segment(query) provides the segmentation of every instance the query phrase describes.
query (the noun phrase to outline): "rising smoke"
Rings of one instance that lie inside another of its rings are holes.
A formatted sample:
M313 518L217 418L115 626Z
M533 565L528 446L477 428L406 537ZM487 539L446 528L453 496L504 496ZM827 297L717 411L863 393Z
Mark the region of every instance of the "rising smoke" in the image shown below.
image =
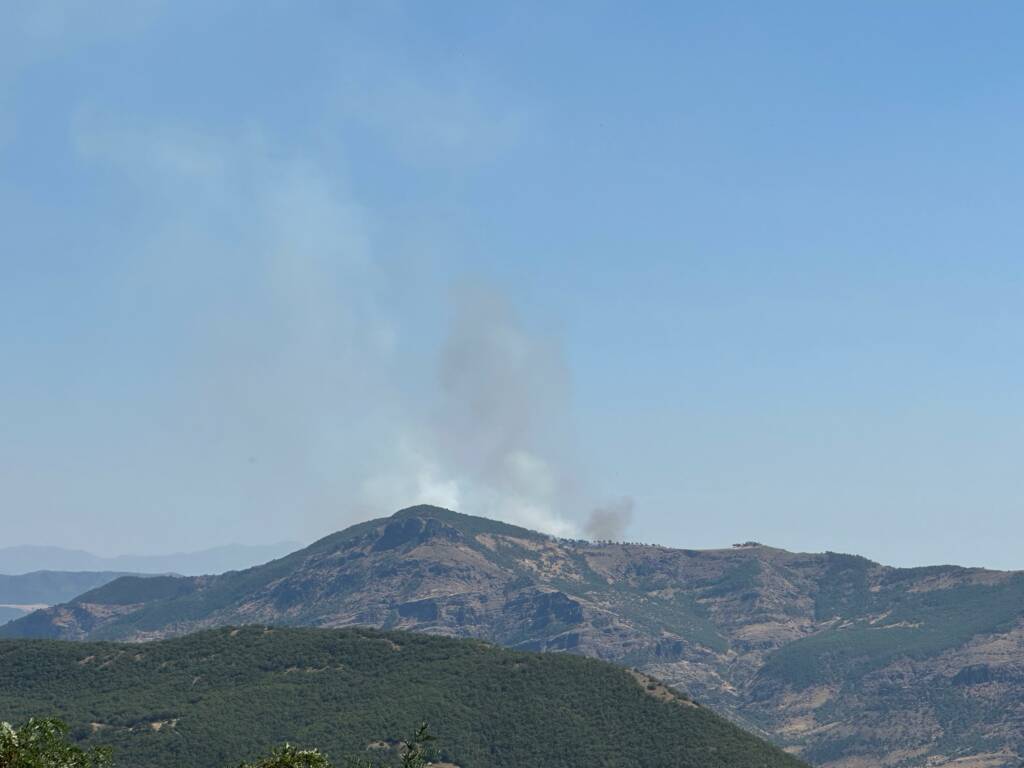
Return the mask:
M587 537L593 540L600 540L621 541L627 528L632 521L634 509L634 502L632 498L625 497L617 501L597 508L592 511L584 526L584 532Z
M477 283L460 285L452 291L448 329L434 359L434 379L404 403L398 451L389 459L390 471L375 475L365 487L367 497L380 511L412 503L431 503L503 519L564 536L576 531L562 511L570 508L576 483L572 455L568 372L558 345L546 335L530 331L515 312L509 300L495 288Z
M475 285L461 287L456 290L449 333L440 351L438 363L439 412L432 425L435 446L453 477L466 486L468 500L494 508L492 512L559 533L567 530L554 511L567 492L571 472L568 468L566 438L569 397L568 374L558 345L541 335L529 333L504 296L491 288Z
M418 316L393 300L394 294L414 293L398 270L382 267L373 238L372 215L355 200L343 177L325 175L315 164L273 153L259 137L231 141L180 130L132 132L81 121L75 141L87 160L115 164L133 184L150 191L154 234L142 245L131 244L136 279L143 285L160 284L161 313L170 316L187 306L190 318L179 347L186 351L167 373L176 382L167 401L147 406L162 423L149 437L151 452L138 453L133 423L107 423L107 439L135 468L136 483L114 478L96 490L94 504L132 510L154 498L153 522L182 521L173 529L195 533L203 541L236 539L247 534L274 539L311 538L415 503L434 503L561 535L575 535L574 510L586 509L573 444L571 389L566 361L554 337L523 322L508 296L495 286L467 283L448 290L448 300L422 303L428 312L447 315L447 329L436 346L419 350ZM621 531L622 512L596 511L596 531ZM188 549L196 544L183 536L167 545ZM161 225L166 209L178 212L173 225ZM411 352L419 363L410 376Z

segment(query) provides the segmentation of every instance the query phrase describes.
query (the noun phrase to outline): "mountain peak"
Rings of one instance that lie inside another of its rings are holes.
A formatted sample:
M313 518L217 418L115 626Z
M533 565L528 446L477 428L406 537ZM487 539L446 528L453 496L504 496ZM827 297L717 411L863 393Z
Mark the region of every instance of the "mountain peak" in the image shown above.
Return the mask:
M480 534L492 534L509 536L522 539L535 540L550 538L545 534L488 517L469 515L445 508L427 504L420 504L401 509L391 516L390 520L402 520L417 518L424 521L431 520L438 520L456 529L464 535L470 537Z
M459 513L446 508L428 504L418 504L401 509L395 512L391 517L394 519L402 519L412 517L444 519L459 515Z

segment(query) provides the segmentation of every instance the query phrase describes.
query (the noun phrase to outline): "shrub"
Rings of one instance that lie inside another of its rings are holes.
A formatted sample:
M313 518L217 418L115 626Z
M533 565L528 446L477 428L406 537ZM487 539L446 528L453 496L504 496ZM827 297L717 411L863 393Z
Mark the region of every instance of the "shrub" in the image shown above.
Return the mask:
M110 749L94 748L86 752L67 741L68 727L58 720L32 718L20 728L16 729L8 723L0 723L0 768L101 768L112 765Z

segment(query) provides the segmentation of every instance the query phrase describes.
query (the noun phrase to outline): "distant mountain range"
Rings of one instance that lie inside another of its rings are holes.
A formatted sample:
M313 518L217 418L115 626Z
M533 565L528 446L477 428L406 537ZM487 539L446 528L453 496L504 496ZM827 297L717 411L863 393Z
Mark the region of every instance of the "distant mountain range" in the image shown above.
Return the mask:
M125 555L114 557L102 557L83 551L47 546L17 546L0 548L0 574L16 575L39 571L105 571L127 572L139 574L164 574L171 573L192 576L223 573L227 571L244 569L283 556L301 546L293 541L267 545L226 545L195 552L160 555Z
M256 623L332 627L360 625L484 639L517 649L573 652L640 668L815 764L843 768L903 767L1018 768L1024 758L1024 574L949 566L909 569L889 568L853 555L792 553L757 544L703 551L558 539L511 525L432 507L414 507L387 518L359 524L273 562L241 572L194 578L121 578L73 600L0 627L0 636L135 640L171 637L210 627Z
M0 626L8 622L25 616L33 610L26 606L16 605L10 605L0 604Z
M597 765L630 768L800 768L804 764L650 679L596 660L564 655L518 653L473 641L361 629L334 630L241 628L204 632L173 640L129 646L0 640L0 721L22 722L30 716L58 715L70 724L75 739L114 746L116 765L143 768L223 768L264 753L283 742L324 749L340 767L345 756L394 759L399 740L427 719L441 749L439 768L590 768Z

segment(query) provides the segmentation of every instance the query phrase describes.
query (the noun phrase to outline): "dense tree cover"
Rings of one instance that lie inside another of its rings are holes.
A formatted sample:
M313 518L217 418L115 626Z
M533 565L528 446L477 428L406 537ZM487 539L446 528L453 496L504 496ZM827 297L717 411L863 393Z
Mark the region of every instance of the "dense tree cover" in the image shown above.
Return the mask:
M895 579L876 594L868 593L856 565L843 573L851 588L841 595L838 590L829 595L829 606L840 618L844 618L841 609L849 605L857 612L874 608L871 603L888 606L884 622L874 621L853 612L842 625L790 643L769 656L762 672L764 678L776 679L798 687L838 681L855 680L900 658L925 659L962 645L978 634L1005 631L1019 620L1024 602L1024 575L1018 575L996 586L966 585L939 590L900 593L901 586Z
M143 768L220 768L267 754L275 745L290 743L298 750L317 746L329 759L403 760L400 738L425 718L438 725L438 759L468 768L620 766L624 768L783 768L802 764L703 708L684 701L663 701L650 695L626 670L595 660L569 655L513 652L475 641L366 630L268 629L251 627L210 631L173 640L134 645L27 640L0 641L0 720L18 722L34 715L58 716L72 726L71 734L82 748L109 743L121 765Z

